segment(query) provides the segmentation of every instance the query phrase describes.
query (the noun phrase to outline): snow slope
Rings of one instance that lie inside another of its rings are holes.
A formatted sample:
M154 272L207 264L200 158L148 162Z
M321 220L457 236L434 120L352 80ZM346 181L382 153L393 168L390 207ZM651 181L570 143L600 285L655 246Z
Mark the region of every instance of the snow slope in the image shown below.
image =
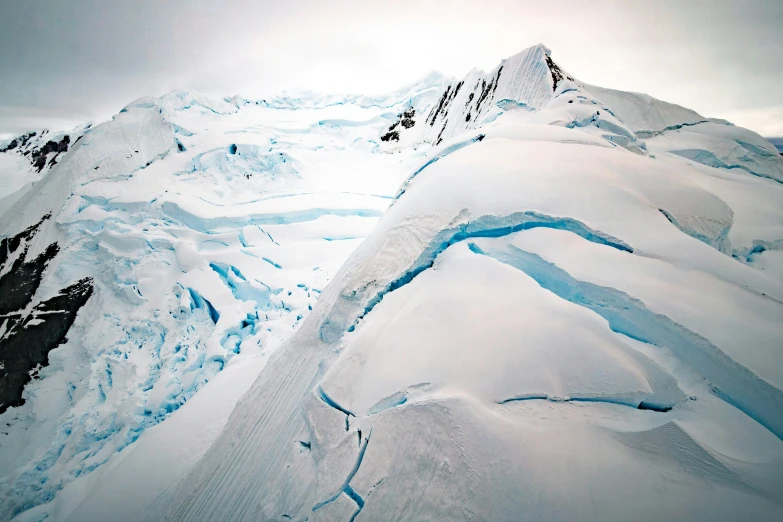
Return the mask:
M154 520L393 520L644 519L777 520L783 513L780 466L783 455L783 368L780 342L783 292L781 277L731 253L753 246L750 237L765 241L780 240L782 185L773 179L688 161L665 148L653 155L634 128L676 134L680 110L633 94L604 99L575 82L562 82L545 103L516 99L495 103L493 120L446 137L404 185L404 190L325 290L312 313L277 354L234 410L222 434L177 490L147 512ZM540 47L527 51L533 76L547 51ZM730 182L735 208L724 201ZM722 139L737 141L745 131L739 130ZM643 104L658 106L650 112L636 110ZM730 234L735 225L745 230L736 238Z
M783 514L783 269L783 161L754 133L654 98L581 84L553 62L548 48L538 45L508 59L488 74L476 70L459 82L433 76L384 98L295 95L255 102L236 97L218 101L187 91L132 102L114 121L93 128L0 219L3 234L9 238L51 214L25 242L30 259L56 240L60 252L45 265L41 284L20 314L41 320L35 304L75 280L90 278L94 294L80 310L64 344L49 352L49 363L24 390L25 402L0 416L11 425L0 447L5 517L19 520L411 520L627 519L778 520Z
M31 179L33 183L3 200L0 228L8 241L8 263L3 255L0 284L22 294L0 329L5 375L0 390L12 397L11 380L26 383L21 395L2 405L3 438L0 442L0 519L63 519L131 453L141 455L149 445L135 443L145 431L159 427L155 449L168 448L167 458L156 454L159 481L141 481L134 502L174 479L165 474L187 469L216 436L234 402L244 393L277 346L299 326L336 270L377 221L420 152L411 147L402 152L380 141L381 132L413 98L426 101L431 85L421 85L379 106L363 106L349 102L301 109L272 107L266 102L236 104L183 90L158 98L142 98L126 106L112 121L86 129L39 179L26 165L20 146L0 155L10 169L9 184ZM88 286L90 297L70 310L70 324L55 327L40 304L77 280ZM33 326L44 332L43 353L32 360L16 352L19 346L38 342ZM214 379L215 391L169 424L167 420ZM36 284L25 286L25 267L35 267ZM17 233L33 225L29 239Z

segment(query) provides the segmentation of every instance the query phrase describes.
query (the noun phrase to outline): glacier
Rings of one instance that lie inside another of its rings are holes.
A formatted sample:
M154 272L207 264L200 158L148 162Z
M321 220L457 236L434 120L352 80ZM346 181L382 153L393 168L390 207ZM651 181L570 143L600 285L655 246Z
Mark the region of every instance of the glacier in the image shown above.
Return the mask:
M491 72L473 71L460 80L434 74L384 97L293 94L254 102L237 96L217 100L190 90L133 101L108 122L81 126L67 133L35 133L0 145L1 288L5 288L0 339L2 403L0 445L0 518L12 520L413 520L626 519L779 520L783 513L783 160L772 144L751 131L648 96L584 84L556 64L549 49L539 44L503 61ZM48 332L44 353L33 362L14 354L38 331Z

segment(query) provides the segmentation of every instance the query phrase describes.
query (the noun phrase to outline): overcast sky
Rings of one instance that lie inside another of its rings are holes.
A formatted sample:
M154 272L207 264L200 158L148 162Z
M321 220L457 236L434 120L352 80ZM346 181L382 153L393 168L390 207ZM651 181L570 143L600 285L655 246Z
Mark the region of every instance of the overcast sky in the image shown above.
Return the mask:
M43 127L67 129L82 121L107 119L130 101L144 95L160 95L177 88L190 88L221 96L237 94L253 99L291 89L377 94L392 91L435 70L459 78L473 68L492 69L500 59L540 42L552 49L553 60L579 80L612 88L642 92L695 109L706 116L725 118L767 136L783 134L783 0L589 1L528 2L517 0L453 1L247 0L0 0L0 136Z

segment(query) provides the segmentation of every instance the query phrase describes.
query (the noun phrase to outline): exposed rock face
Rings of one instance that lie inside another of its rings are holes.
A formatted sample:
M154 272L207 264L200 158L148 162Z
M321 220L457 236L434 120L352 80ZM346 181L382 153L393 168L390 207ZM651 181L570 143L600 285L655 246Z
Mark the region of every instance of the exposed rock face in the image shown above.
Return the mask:
M51 218L48 213L36 224L26 229L15 236L3 239L0 243L0 273L4 274L0 278L0 293L3 297L0 303L0 314L6 316L13 311L23 309L32 298L40 283L42 274L48 263L58 252L59 248L56 243L51 245L42 253L34 259L27 259L30 243L46 219Z
M64 152L67 152L70 141L69 135L65 135L60 141L48 141L39 149L34 150L31 154L31 160L40 173L46 165L48 155L55 152L55 156L49 161L49 166L53 166L56 162L57 155Z
M380 139L385 142L392 141L399 141L400 133L404 130L409 129L415 126L415 122L414 118L416 113L415 109L412 107L398 115L398 120L391 125L386 133Z
M565 79L572 81L575 79L569 76L561 70L557 64L553 61L550 55L546 55L546 62L551 74L553 82L553 93L557 90L558 83L563 81Z
M25 156L39 173L48 165L50 167L56 164L59 155L68 151L71 143L71 139L70 135L55 136L54 139L46 139L50 136L48 130L43 130L40 135L36 132L31 132L15 138L5 147L0 149L0 153L10 152L14 151L23 156Z
M21 148L25 147L31 138L36 137L36 132L31 132L13 139L8 145L0 150L0 152L8 152L17 149L17 147Z
M28 255L31 242L44 222L51 217L48 213L36 224L9 238L4 238L0 244L0 317L3 321L0 325L0 414L10 407L22 405L24 401L22 395L24 387L31 379L37 368L48 365L48 353L62 343L80 308L87 302L93 291L91 279L85 278L61 290L57 295L33 305L43 274L49 263L59 252L58 243L52 243L40 254L32 258Z

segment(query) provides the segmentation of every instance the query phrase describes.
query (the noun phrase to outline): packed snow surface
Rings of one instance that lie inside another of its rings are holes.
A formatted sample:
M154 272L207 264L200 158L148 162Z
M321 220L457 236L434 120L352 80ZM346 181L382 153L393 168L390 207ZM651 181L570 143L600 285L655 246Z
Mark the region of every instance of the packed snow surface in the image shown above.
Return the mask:
M475 71L457 82L434 76L385 98L293 96L253 103L238 97L217 101L189 91L135 101L110 122L92 128L36 183L14 194L0 220L0 233L9 238L51 213L29 245L30 256L57 240L61 251L49 264L34 301L77 279L91 277L96 291L79 313L64 343L49 353L49 362L25 388L25 403L5 411L0 466L4 474L2 516L19 520L574 520L781 520L783 510L783 161L770 143L752 132L643 95L584 85L559 68L543 45L506 59L490 73Z

